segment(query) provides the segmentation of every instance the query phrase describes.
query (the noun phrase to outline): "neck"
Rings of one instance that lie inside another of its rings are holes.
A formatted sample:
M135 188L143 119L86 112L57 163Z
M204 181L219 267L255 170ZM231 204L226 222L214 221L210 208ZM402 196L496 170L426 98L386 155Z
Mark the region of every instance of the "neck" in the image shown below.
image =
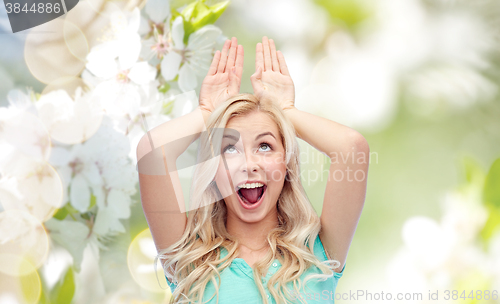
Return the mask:
M228 232L239 240L240 244L251 250L248 251L262 251L268 247L267 238L269 231L277 227L278 223L277 211L269 213L263 220L256 222L246 222L242 220L234 214L228 213L226 228Z

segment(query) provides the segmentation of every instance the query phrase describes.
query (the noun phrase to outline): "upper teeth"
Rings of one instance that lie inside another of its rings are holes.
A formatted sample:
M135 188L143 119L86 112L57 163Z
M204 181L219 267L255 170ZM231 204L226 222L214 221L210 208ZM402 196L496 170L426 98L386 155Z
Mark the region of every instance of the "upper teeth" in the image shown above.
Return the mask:
M265 185L261 183L247 183L245 184L240 185L237 187L242 188L252 188L261 187Z

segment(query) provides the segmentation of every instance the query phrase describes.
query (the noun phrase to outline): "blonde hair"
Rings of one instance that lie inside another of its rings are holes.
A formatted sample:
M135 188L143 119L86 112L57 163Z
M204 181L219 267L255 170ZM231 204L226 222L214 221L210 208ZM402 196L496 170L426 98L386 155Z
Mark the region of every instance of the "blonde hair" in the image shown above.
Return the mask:
M213 181L219 164L217 158L205 156L214 154L214 143L222 137L221 132L214 132L218 128L224 128L232 117L244 115L254 111L260 111L270 116L277 124L285 151L285 158L288 174L278 200L277 209L279 225L268 233L267 240L271 248L262 260L253 265L254 280L265 304L269 303L261 279L276 258L283 265L268 281L268 289L278 304L287 302L291 295L286 284L291 281L297 296L302 284L313 278L324 280L333 276L333 270L341 265L336 259L320 262L313 252L314 243L321 228L319 217L308 200L300 180L299 150L293 126L281 109L275 103L263 103L251 94L240 94L229 99L212 113L207 123L208 136L202 137L198 157L208 161L198 162L192 183L190 203L198 205L190 207L186 230L180 240L159 252L157 258L165 259L163 267L169 280L178 284L171 298L171 303L201 303L208 282L212 281L216 292L211 298L216 295L218 304L219 292L220 272L229 266L238 253L239 241L229 234L225 227L227 211L224 201L221 197L216 185ZM300 277L312 264L320 269L323 274L313 274L306 277L302 283ZM221 259L221 246L227 249L227 255ZM307 303L302 297L298 297L303 303Z

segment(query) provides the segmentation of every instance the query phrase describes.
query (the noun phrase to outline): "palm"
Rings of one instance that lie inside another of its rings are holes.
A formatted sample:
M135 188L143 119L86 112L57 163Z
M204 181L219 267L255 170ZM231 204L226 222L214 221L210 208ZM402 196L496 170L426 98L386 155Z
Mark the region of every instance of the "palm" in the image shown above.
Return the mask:
M229 78L229 73L222 74L218 74L214 75L206 76L202 84L202 87L200 93L200 103L211 103L211 100L217 101L220 100L224 100L230 97L234 93L230 85ZM217 102L213 102L213 106L216 106Z
M266 100L276 100L283 110L293 105L294 95L294 85L292 80L290 76L283 75L279 72L267 71L263 72L260 81L255 84L254 89L254 94L261 99Z
M237 94L238 94L241 82L241 77L243 66L243 49L241 45L237 47L237 40L233 37L232 42L226 41L224 46L222 52L217 51L214 57L208 73L201 86L199 102L201 108L211 112L220 104L229 98ZM232 70L234 67L234 73Z
M294 106L295 94L294 85L289 73L283 56L281 52L277 52L273 40L268 40L267 37L263 37L263 43L257 43L256 60L256 73L251 78L254 94L259 98L265 102L277 102L284 111Z

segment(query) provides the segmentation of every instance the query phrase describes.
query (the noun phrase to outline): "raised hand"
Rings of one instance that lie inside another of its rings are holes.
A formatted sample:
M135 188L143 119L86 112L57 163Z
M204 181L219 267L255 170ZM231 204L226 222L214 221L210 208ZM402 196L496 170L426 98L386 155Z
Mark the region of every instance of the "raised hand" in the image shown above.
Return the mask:
M294 107L295 93L294 85L289 73L284 57L281 51L276 51L276 47L273 40L263 36L262 43L258 43L256 49L256 71L251 77L251 81L255 95L262 100L266 102L277 102L284 111Z
M221 103L229 98L238 94L240 89L243 66L243 60L244 54L242 46L237 44L237 40L234 36L231 40L226 40L221 53L217 49L208 72L202 83L199 99L200 109L212 112Z

